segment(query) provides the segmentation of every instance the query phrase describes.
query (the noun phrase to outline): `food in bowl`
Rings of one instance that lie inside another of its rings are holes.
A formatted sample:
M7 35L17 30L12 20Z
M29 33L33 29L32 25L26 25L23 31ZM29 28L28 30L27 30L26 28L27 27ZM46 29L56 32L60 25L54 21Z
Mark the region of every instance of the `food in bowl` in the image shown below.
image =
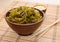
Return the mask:
M21 6L17 8L14 8L8 11L5 16L5 19L7 23L17 34L26 36L32 34L37 28L38 30L38 28L41 24L44 18L44 12L38 9L31 7L23 6Z
M15 8L9 11L9 16L7 16L7 19L11 21L12 22L20 24L28 24L37 22L42 18L41 13L37 10L33 8L24 6L19 6L21 7Z

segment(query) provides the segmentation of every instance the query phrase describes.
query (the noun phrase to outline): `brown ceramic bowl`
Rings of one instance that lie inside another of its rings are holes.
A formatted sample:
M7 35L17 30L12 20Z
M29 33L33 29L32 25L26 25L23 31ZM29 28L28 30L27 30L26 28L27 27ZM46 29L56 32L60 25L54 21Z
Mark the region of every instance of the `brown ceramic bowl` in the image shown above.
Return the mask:
M48 8L44 5L38 5L34 6L34 7L44 12L45 13L47 9Z
M43 6L38 6L35 8L39 9L45 13L46 12L46 8ZM42 9L41 10L41 8L42 8Z
M34 8L37 10L41 13L42 17L42 18L39 22L28 24L20 24L14 23L10 21L6 18L9 14L9 10L6 14L5 17L5 19L7 23L14 31L20 35L29 35L33 33L37 28L38 30L38 28L41 24L44 18L44 14L43 11L39 11L41 10Z

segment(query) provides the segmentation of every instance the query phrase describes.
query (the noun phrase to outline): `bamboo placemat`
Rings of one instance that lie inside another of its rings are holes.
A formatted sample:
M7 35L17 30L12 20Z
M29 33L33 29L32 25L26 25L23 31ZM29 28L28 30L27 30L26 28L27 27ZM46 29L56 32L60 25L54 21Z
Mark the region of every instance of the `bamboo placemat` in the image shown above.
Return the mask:
M0 12L0 42L60 42L60 22L55 25L51 27L50 28L50 29L45 32L47 33L44 33L41 37L40 34L36 36L31 39L28 38L33 37L31 36L35 34L33 34L29 36L21 36L14 32L7 24L4 18L4 14L9 10L12 8L19 6L25 6L23 5L28 6L33 7L33 6L38 4L39 6L39 3L35 3L23 2L14 1L5 9L1 11L3 12ZM45 18L42 24L37 31L40 30L42 30L47 26L51 24L55 21L60 18L60 6L58 5L48 5L50 4L46 5L47 6L47 10L45 14ZM36 35L36 32L35 33ZM39 38L39 39L38 40L38 38Z

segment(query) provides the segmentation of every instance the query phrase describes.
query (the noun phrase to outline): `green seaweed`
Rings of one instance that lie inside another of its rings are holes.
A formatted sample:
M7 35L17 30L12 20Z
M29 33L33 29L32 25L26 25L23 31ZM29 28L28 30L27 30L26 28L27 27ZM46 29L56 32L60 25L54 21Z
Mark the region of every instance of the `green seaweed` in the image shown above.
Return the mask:
M21 7L15 8L9 11L9 16L7 16L7 19L13 22L20 24L25 24L38 22L42 17L40 12L37 10L36 9L24 6L19 6Z

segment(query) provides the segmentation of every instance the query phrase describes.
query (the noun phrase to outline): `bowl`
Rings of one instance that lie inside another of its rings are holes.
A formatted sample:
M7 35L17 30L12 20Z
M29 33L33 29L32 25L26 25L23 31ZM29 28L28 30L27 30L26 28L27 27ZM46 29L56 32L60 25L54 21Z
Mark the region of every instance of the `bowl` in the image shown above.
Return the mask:
M47 9L47 7L43 4L36 4L34 7L44 12L45 13Z
M44 12L45 13L47 9L46 7L41 5L42 6L38 6L34 7Z
M9 10L5 15L5 19L7 23L11 28L12 29L18 34L21 35L26 36L31 34L34 33L35 29L36 31L40 25L41 25L44 18L44 12L36 8L33 9L35 9L41 13L42 19L38 22L27 24L20 24L14 23L10 21L6 18L9 14Z

